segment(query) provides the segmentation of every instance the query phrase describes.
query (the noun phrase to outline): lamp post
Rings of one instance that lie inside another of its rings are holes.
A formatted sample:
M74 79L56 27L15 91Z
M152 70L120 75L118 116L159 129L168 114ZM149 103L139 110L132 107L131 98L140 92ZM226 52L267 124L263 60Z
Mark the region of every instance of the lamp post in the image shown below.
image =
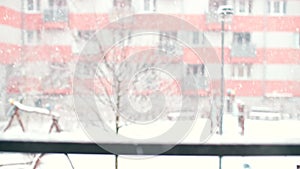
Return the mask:
M224 90L225 86L224 73L224 31L225 17L233 14L233 10L232 6L228 5L223 5L225 6L220 6L218 10L218 13L221 17L221 91L220 89L221 95L220 119L219 132L221 136L223 133L223 123L224 105Z

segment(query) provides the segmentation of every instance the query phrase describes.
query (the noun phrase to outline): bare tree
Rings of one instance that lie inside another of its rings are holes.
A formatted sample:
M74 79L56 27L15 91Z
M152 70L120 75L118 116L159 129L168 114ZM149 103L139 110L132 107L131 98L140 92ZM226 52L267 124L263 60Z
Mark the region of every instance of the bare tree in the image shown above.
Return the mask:
M94 90L98 105L102 109L97 111L99 120L103 122L105 117L105 112L107 116L114 117L114 129L117 135L124 122L129 123L145 123L162 118L169 112L176 109L180 106L180 96L181 84L177 81L180 77L177 72L181 72L181 65L177 63L179 57L169 53L157 50L152 47L145 49L132 52L129 51L132 35L131 31L120 27L120 29L111 31L112 36L120 36L108 43L98 39L98 49L99 53L97 62L93 61L80 62L77 66L83 69L94 69L94 74L87 75L93 79L93 86L85 90ZM95 42L88 42L82 53L90 53L85 50L93 50L88 45ZM116 154L116 169L118 166L118 157ZM158 33L152 37L159 39ZM96 34L95 37L100 37L103 39L102 35ZM81 99L87 105L86 99ZM109 38L111 36L105 36ZM95 110L90 110L94 112Z

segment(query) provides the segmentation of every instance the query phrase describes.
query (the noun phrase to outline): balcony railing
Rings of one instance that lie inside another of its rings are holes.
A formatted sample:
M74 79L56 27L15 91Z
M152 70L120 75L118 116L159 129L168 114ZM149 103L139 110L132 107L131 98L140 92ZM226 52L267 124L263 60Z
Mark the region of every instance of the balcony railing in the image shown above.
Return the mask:
M300 156L300 139L263 139L237 138L230 140L219 137L213 141L209 141L206 143L181 144L169 143L135 143L110 141L102 142L72 141L68 139L62 139L58 140L57 136L51 137L48 134L47 138L42 139L43 137L39 136L39 140L30 140L28 136L24 139L8 139L10 138L5 136L0 141L0 152L5 153L42 153L36 155L37 158L28 163L35 166L34 168L39 165L41 158L46 154L56 153L65 154L69 160L70 165L74 168L72 161L69 157L69 154L94 154L113 155L117 154L122 155L139 155L137 156L157 155L157 152L161 152L158 156L212 156L219 157L219 168L221 169L223 165L223 157L230 156L234 157L239 156L272 156L270 157L279 156ZM116 152L109 151L109 149L116 151ZM169 147L171 149L165 149ZM166 150L162 152L161 150Z
M254 44L249 43L243 44L233 43L232 45L231 52L231 56L236 57L255 57L256 55L256 48Z
M173 147L173 148L159 155L172 155L195 156L243 156L283 156L287 155L298 156L300 155L300 147L299 140L295 140L291 142L286 139L282 142L270 143L275 141L269 139L269 143L261 142L262 143L247 141L246 143L236 142L222 142L221 140L217 143L193 144L177 144L179 145L160 143L139 143L141 144L133 143L104 143L72 142L62 141L64 142L55 141L57 142L51 141L50 142L44 141L38 141L0 140L0 152L12 152L35 153L61 153L84 154L109 154L113 155L113 153L101 147L114 147L114 150L118 150L118 154L127 155L156 155L157 151L165 148L166 147Z
M180 46L175 44L175 42L171 43L171 41L169 41L165 43L160 43L159 42L158 47L160 50L159 49L159 54L171 56L182 56L183 54L183 48Z
M67 8L59 8L57 9L45 9L44 12L44 22L67 22L68 20L68 16L69 12Z

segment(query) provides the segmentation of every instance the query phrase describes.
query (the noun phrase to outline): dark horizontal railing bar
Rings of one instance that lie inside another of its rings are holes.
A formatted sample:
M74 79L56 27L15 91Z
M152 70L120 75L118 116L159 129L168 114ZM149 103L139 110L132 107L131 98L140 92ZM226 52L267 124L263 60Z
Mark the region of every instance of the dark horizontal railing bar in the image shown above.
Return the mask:
M112 148L118 150L118 154L123 155L157 155L156 152L159 152L169 146L173 146L174 145L168 144L139 144L117 143L103 143L99 144L91 143L63 142L46 142L24 141L0 141L0 151L5 152L37 153L60 153L83 154L114 154L101 147ZM300 155L300 144L286 144L288 145L280 144L179 144L168 150L159 155L172 155L195 156L281 156L292 155L290 156Z

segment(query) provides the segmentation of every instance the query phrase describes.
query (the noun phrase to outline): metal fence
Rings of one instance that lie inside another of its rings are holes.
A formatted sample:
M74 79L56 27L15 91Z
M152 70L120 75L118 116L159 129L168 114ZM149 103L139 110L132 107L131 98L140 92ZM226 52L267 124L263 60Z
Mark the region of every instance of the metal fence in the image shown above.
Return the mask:
M174 146L171 149L159 155L193 156L287 156L285 155L294 156L300 156L300 143L269 143L222 143L200 144L180 144L176 145L168 144L159 144L155 143L151 144L142 143L138 144L134 143L98 143L98 144L90 142L60 142L30 141L26 141L0 140L0 152L11 152L34 153L55 153L88 154L114 154L101 147L114 147L114 150L118 149L118 154L123 155L156 155L156 151L164 149L166 147Z

